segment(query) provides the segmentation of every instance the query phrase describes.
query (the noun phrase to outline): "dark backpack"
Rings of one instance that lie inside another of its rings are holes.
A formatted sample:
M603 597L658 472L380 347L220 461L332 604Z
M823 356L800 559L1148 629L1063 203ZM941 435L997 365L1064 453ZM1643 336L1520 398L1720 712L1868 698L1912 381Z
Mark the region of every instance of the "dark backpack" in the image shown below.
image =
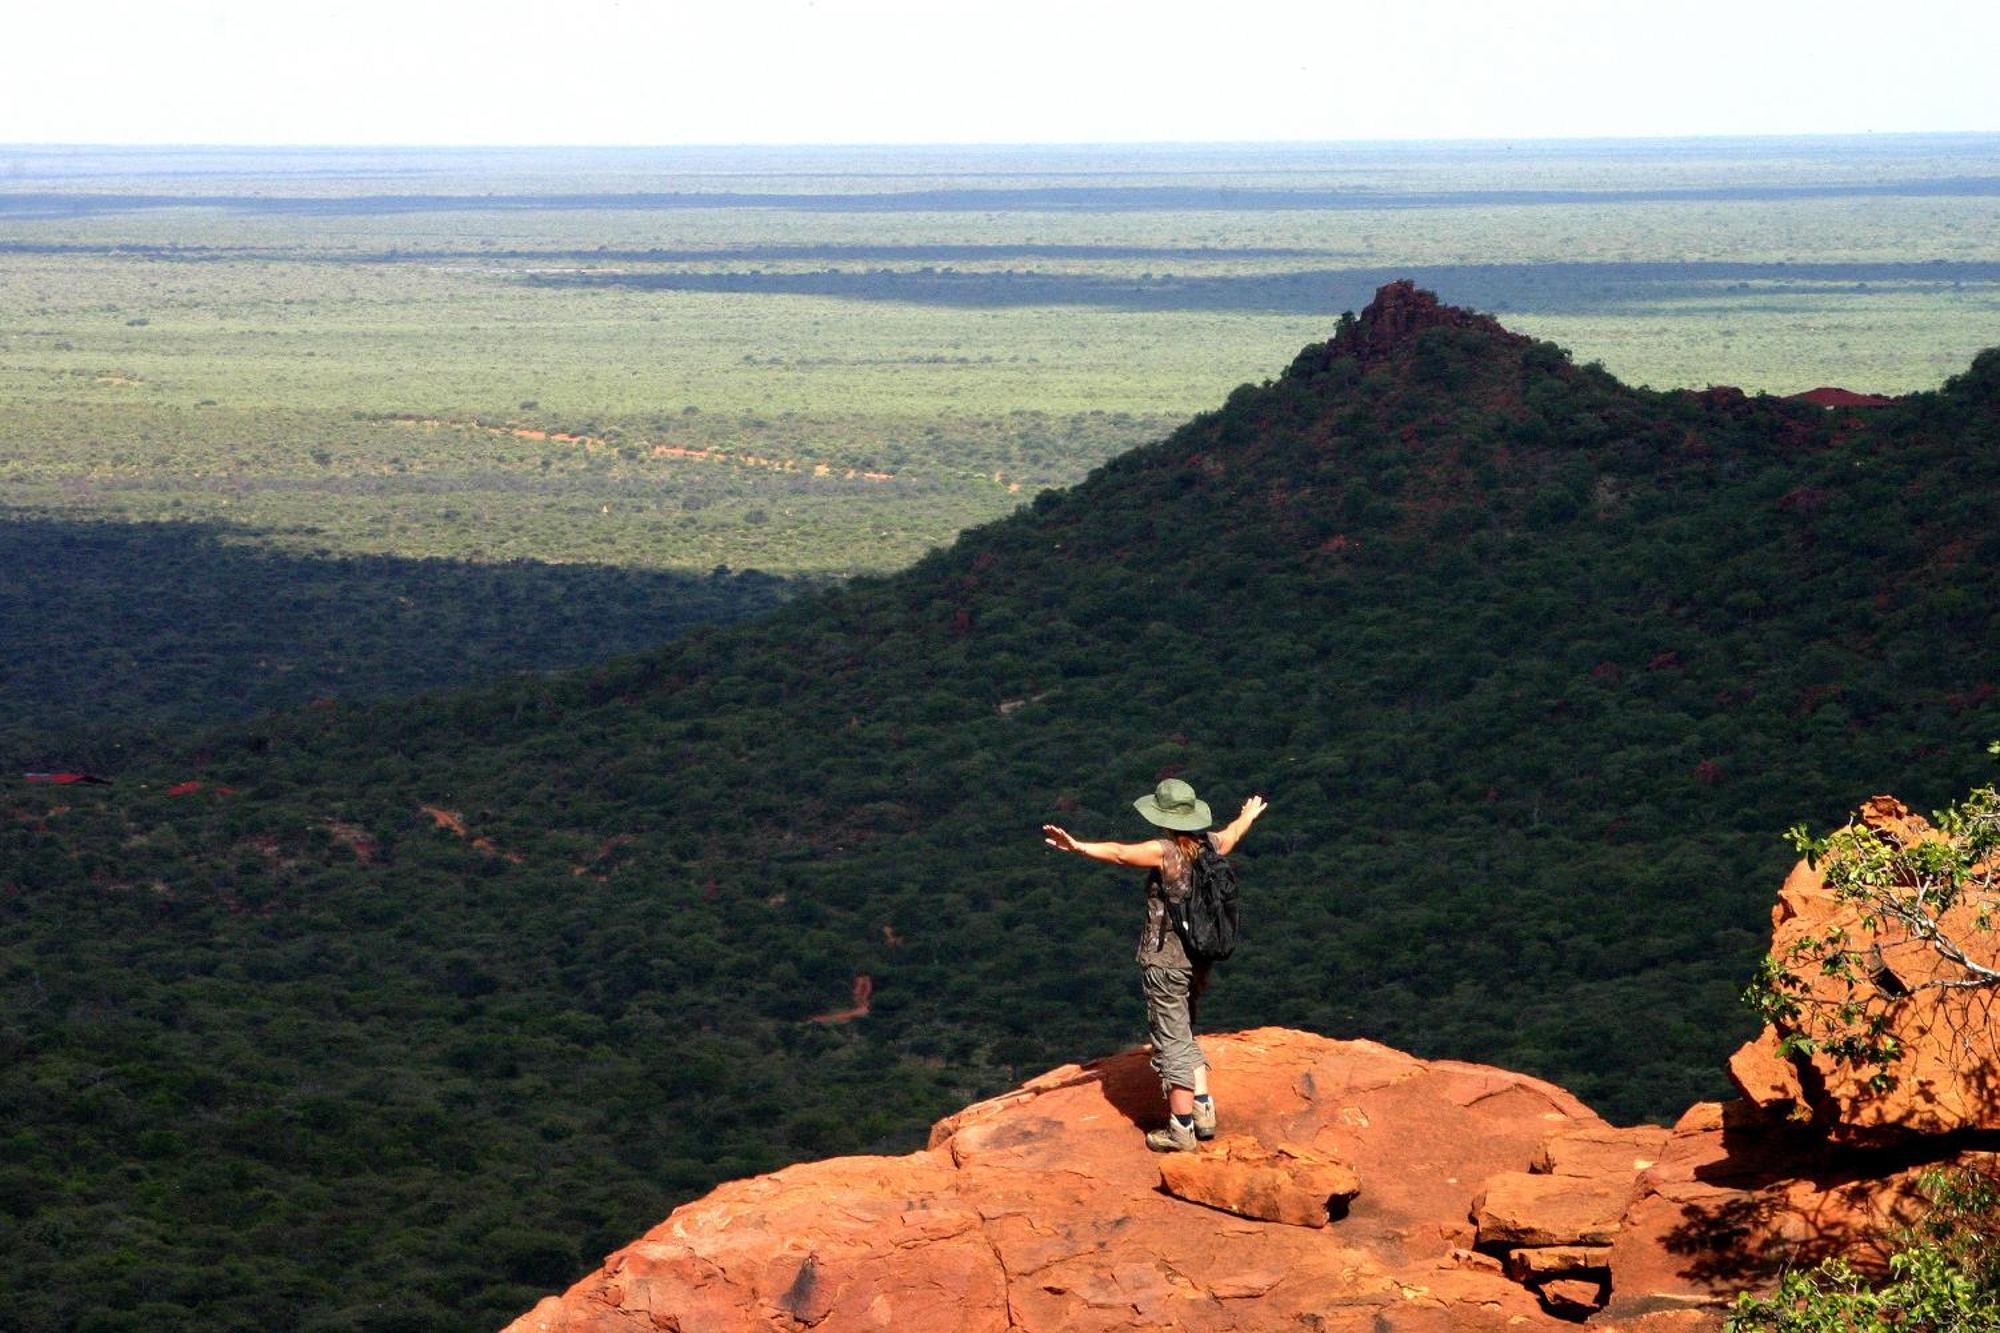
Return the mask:
M1205 964L1225 960L1232 954L1239 940L1238 889L1235 868L1206 837L1192 865L1189 892L1179 903L1169 903L1170 918L1191 962Z

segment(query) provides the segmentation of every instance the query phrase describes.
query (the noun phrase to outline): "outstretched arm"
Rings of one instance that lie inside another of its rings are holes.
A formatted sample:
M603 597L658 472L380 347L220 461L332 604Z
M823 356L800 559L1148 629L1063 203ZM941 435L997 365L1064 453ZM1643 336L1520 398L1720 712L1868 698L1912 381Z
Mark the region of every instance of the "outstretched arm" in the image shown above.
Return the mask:
M1229 854L1267 807L1267 803L1261 795L1254 795L1247 799L1237 817L1227 826L1213 835L1217 848L1224 856Z
M1097 860L1123 865L1155 868L1162 864L1162 849L1158 842L1131 844L1111 842L1088 842L1077 840L1064 830L1054 825L1044 825L1043 830L1045 843L1058 850L1078 853Z

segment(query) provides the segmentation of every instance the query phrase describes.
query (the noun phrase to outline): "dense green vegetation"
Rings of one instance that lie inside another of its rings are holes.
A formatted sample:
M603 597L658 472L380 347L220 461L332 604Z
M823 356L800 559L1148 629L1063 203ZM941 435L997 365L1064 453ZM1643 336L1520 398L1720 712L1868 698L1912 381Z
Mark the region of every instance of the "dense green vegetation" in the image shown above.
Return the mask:
M1112 1050L1140 1033L1130 958L1138 883L1047 854L1034 830L1053 819L1089 837L1140 833L1127 802L1166 773L1181 773L1224 810L1255 789L1272 805L1243 851L1248 939L1203 1013L1211 1027L1279 1022L1521 1068L1562 1081L1614 1117L1663 1116L1719 1089L1719 1065L1750 1024L1733 999L1761 950L1792 822L1825 826L1873 790L1931 805L1989 775L2000 585L2000 352L1985 353L1943 389L1864 416L1732 393L1645 392L1539 343L1448 312L1397 332L1370 313L1269 382L898 573L800 598L762 619L577 672L358 707L277 714L122 770L110 788L7 787L0 817L0 1278L26 1327L473 1328L501 1322L712 1182L806 1156L914 1146L927 1119L1053 1063ZM845 1026L807 1021L844 1003L855 974L875 979L873 1013Z

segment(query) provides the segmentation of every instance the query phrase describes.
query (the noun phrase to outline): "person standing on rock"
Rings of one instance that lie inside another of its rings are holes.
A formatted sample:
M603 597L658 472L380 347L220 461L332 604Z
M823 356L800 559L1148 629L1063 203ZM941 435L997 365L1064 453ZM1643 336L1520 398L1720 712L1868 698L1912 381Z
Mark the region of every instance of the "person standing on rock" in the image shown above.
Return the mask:
M1216 1112L1207 1084L1207 1064L1194 1035L1195 1008L1208 980L1209 964L1193 962L1169 920L1168 906L1184 900L1192 887L1195 864L1205 843L1226 857L1267 807L1263 797L1252 795L1228 827L1211 832L1212 812L1185 781L1169 778L1132 804L1147 821L1171 834L1140 843L1086 842L1051 824L1042 828L1048 846L1115 864L1148 868L1147 915L1137 954L1153 1052L1152 1065L1166 1089L1169 1117L1167 1126L1147 1133L1146 1144L1155 1151L1188 1151L1215 1134Z

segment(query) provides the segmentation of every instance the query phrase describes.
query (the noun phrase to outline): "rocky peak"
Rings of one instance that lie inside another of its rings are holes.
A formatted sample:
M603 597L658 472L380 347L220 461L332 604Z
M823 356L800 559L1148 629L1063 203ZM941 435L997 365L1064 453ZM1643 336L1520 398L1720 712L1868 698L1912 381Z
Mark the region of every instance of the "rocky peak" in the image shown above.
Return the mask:
M1506 345L1525 346L1533 340L1507 330L1492 318L1442 303L1434 293L1420 288L1406 278L1382 286L1358 316L1344 316L1333 340L1305 348L1288 372L1293 375L1318 373L1342 358L1370 366L1409 352L1422 332L1439 327L1475 331Z

